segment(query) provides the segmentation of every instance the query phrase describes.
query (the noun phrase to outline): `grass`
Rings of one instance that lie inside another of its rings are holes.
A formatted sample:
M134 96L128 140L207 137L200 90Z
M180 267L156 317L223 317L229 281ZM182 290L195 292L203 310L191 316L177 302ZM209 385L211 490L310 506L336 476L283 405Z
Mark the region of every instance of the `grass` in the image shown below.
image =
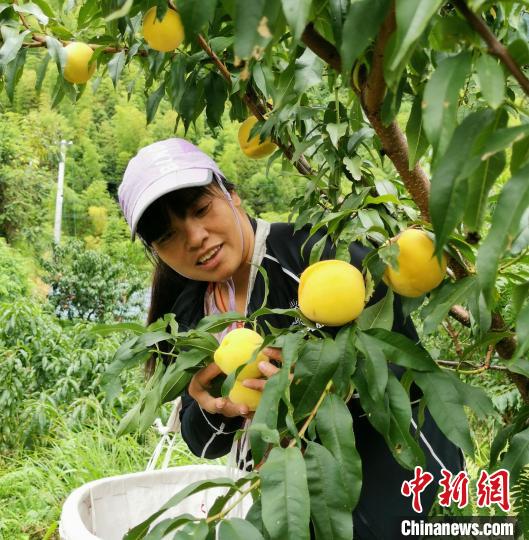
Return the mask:
M15 540L59 539L57 527L63 502L72 490L87 482L104 477L144 470L159 437L153 430L143 437L124 436L119 438L115 437L118 421L100 408L87 424L73 427L58 419L48 440L31 452L18 451L8 456L0 456L0 539ZM184 442L179 440L172 455L171 466L202 462L188 451Z

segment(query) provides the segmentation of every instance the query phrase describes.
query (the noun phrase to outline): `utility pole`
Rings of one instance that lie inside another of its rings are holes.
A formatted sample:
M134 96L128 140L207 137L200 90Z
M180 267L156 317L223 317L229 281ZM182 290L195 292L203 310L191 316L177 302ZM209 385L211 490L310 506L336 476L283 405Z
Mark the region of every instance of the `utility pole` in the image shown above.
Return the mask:
M60 243L62 218L62 209L63 203L65 163L67 146L71 145L73 141L67 141L63 139L60 143L60 159L58 171L58 179L56 200L55 213L54 238L54 242L57 246Z

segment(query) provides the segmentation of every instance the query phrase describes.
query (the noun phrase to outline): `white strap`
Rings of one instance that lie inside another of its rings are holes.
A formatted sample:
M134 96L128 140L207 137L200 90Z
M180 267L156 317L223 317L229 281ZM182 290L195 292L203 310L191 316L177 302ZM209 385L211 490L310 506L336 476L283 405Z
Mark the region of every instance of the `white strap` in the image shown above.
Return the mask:
M146 471L151 471L155 469L159 459L165 447L166 447L165 455L163 460L162 469L166 469L168 467L174 446L175 435L180 432L181 423L179 414L182 407L182 401L179 396L174 402L172 410L166 425L162 423L160 417L155 420L154 425L162 437L155 448L147 465Z

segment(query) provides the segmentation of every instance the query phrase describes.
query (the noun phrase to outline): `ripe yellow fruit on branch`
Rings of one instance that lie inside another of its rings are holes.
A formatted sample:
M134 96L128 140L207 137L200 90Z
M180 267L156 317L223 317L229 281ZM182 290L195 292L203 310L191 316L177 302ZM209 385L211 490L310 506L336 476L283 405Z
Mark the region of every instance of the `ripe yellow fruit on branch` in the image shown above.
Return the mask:
M156 6L149 9L145 14L143 22L142 32L144 38L152 49L163 52L167 52L175 50L183 41L185 36L184 28L179 14L174 9L168 9L161 20L156 19Z
M247 405L250 411L255 411L257 408L261 398L262 392L252 389L243 386L241 382L235 381L231 391L230 392L228 398L234 403L239 405L243 404Z
M418 297L429 292L438 286L445 277L447 262L444 253L440 265L438 258L434 256L434 243L430 236L424 231L416 229L407 229L392 240L399 246L399 252L398 261L399 269L395 270L391 266L387 267L384 276L384 280L392 290L403 296L410 297Z
M214 354L214 361L223 372L228 375L251 358L256 349L262 344L263 339L258 333L246 328L237 328L228 333L224 338ZM262 377L262 373L257 366L260 361L268 360L268 357L261 352L259 352L255 361L244 367L238 375L236 380L241 381L248 378L257 378Z
M311 265L301 274L298 292L299 307L302 313L310 320L329 326L340 326L348 323L357 318L364 309L365 301L365 284L361 272L354 266L344 261L338 260L324 260Z
M238 137L238 141L241 149L246 156L254 159L258 159L266 157L273 153L277 147L271 140L269 137L262 142L259 141L259 135L256 135L250 139L250 134L252 129L257 122L257 117L251 116L244 121L239 128Z
M92 48L87 44L80 42L72 42L65 46L66 58L63 75L68 82L75 84L83 84L87 82L93 74L96 68L96 63L88 64L93 54Z

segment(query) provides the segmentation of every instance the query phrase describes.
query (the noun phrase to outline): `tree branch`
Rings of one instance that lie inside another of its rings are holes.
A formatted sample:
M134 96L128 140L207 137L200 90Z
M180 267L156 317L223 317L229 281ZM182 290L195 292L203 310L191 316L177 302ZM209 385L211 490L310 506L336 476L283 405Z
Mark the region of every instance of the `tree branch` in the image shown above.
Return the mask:
M383 74L383 56L387 42L394 29L394 14L393 9L386 17L375 43L372 68L367 80L361 83L360 92L350 79L350 86L361 98L362 106L370 122L381 141L385 151L400 175L406 188L421 211L423 219L429 221L428 201L430 188L430 182L425 172L418 164L410 171L408 167L409 157L407 139L395 122L385 126L381 119L380 110L386 90ZM305 29L301 37L304 44L336 70L341 72L341 60L337 49L315 30L314 26L311 22ZM516 340L512 338L504 338L496 344L496 350L502 359L511 359L516 348ZM509 373L510 378L517 386L525 402L529 402L529 379L513 373ZM470 315L460 306L454 306L451 310L451 315L466 326L470 326ZM504 329L506 325L499 313L493 313L491 329L496 330ZM456 265L454 274L459 278L469 275L464 268Z
M264 121L267 110L266 105L261 102L251 86L247 86L243 99L251 112L259 121ZM202 35L199 35L197 39L199 45L212 60L219 70L220 73L227 82L230 89L232 85L230 73L226 66L218 57L208 44ZM312 174L312 170L309 164L302 155L294 164L297 170L304 176L308 176ZM273 138L273 142L282 150L290 161L294 153L292 146L287 146L277 138Z
M382 122L380 116L380 106L385 90L385 86L383 82L382 61L382 56L373 67L369 76L371 88L378 82L382 81L383 87L377 86L376 91L373 98L367 98L362 89L361 101L366 115L382 143L384 149L389 158L393 163L404 183L406 188L421 211L424 220L429 221L428 201L429 187L429 181L423 169L418 164L410 171L408 166L409 162L407 140L395 121L386 127ZM301 39L310 49L337 71L341 71L341 62L339 54L335 47L316 31L313 24L309 23L302 34ZM392 23L389 18L383 25L384 32L377 41L376 48L383 52L392 27ZM350 80L350 84L354 91L359 93Z
M461 13L472 27L483 39L487 44L489 53L500 60L519 83L526 95L529 95L529 80L524 74L520 68L516 63L505 46L499 41L486 24L483 19L470 10L468 6L464 0L453 0L453 4Z

